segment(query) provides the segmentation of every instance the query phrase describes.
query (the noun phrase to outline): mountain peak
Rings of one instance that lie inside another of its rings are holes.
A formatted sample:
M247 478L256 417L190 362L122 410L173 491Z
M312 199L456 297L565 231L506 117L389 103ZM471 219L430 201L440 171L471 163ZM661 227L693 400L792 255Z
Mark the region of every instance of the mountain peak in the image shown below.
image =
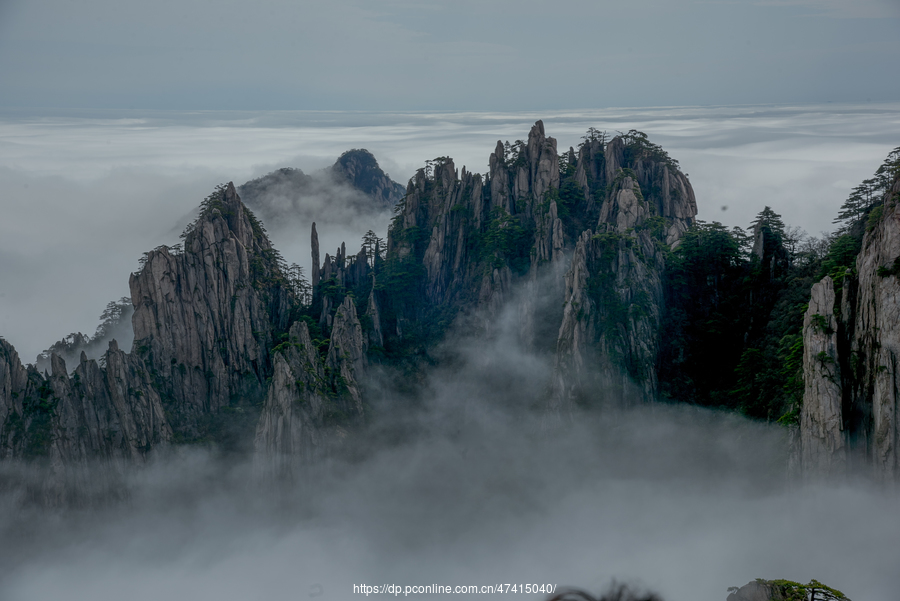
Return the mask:
M203 228L204 223L212 223L219 219L223 219L232 235L246 248L270 249L271 245L262 223L242 201L233 183L233 182L217 186L215 190L201 203L199 215L195 221L186 228L182 236L185 240L185 247L189 246Z
M367 149L352 149L343 153L337 160L331 168L332 175L339 181L345 181L355 188L368 195L377 201L386 204L393 205L401 199L405 193L405 188L393 181L379 166L374 156Z

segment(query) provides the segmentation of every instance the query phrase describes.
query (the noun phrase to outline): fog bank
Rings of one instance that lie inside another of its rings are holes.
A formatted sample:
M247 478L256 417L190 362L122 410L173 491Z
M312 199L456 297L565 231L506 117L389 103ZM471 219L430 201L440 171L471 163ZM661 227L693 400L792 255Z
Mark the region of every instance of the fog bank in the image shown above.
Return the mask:
M272 489L255 485L247 463L224 463L201 449L181 448L146 469L131 472L128 503L61 513L16 509L5 496L0 528L3 539L0 597L11 601L62 598L74 600L189 598L196 601L299 598L350 599L353 584L440 584L553 583L600 591L614 579L648 587L667 599L725 600L728 586L740 586L755 578L819 579L857 599L890 599L900 579L895 544L900 532L895 493L862 482L800 484L788 471L787 430L750 421L735 415L681 406L655 405L579 414L562 426L548 428L539 408L550 363L520 350L507 330L487 341L481 336L454 339L438 351L446 360L429 374L417 399L404 398L391 389L391 374L369 381L376 400L367 429L351 436L343 454L309 470L296 483Z

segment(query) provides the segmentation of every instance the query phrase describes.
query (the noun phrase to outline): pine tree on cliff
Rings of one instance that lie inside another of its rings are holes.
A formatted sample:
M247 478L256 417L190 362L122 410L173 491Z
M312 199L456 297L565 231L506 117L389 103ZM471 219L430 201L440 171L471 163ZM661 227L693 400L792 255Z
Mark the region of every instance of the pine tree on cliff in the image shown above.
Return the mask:
M785 226L780 215L774 212L769 206L765 206L763 210L757 215L755 220L751 224L750 229L755 231L757 227L765 232L766 230L780 242L784 240Z

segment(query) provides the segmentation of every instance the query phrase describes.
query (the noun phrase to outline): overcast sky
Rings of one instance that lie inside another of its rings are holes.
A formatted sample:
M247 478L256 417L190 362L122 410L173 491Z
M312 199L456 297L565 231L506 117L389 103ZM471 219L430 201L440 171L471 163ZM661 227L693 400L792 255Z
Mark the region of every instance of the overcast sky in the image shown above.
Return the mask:
M144 0L0 0L0 106L198 109L502 110L764 103L891 101L900 99L900 3L896 0L633 0L626 1L564 0L552 3L541 0L333 0L325 1Z

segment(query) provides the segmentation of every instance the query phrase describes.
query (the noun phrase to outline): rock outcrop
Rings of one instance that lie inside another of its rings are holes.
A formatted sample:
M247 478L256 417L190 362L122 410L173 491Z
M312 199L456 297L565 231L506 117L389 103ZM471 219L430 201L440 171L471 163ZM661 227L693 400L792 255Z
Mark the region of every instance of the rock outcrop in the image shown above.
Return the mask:
M256 453L255 462L257 472L265 477L276 478L293 477L298 468L322 456L325 452L323 436L326 415L329 403L329 390L322 362L310 338L307 323L298 321L291 328L288 341L279 346L274 355L274 371L257 429L255 444Z
M888 479L896 479L900 473L900 370L900 246L900 175L882 201L881 214L864 237L862 249L856 264L857 280L850 279L852 288L845 297L848 308L846 318L853 318L850 359L856 356L857 369L847 404L849 410L845 416L854 446L863 449L877 476Z
M257 473L265 478L281 479L296 476L299 469L328 454L346 434L346 429L363 416L364 407L360 381L366 362L366 345L352 298L347 296L336 312L327 355L323 362L311 340L307 323L301 320L291 325L288 340L276 347L274 353L274 370L256 432L255 449L255 465Z
M801 440L801 468L806 474L821 470L829 474L843 470L845 442L843 418L840 365L838 361L838 323L835 314L835 293L832 279L827 277L812 287L811 299L803 320L804 348L803 359L804 381L803 403L800 416Z
M449 157L429 161L408 183L385 243L369 231L358 254L348 253L345 243L321 261L316 223L311 226L312 272L311 306L299 303L308 291L272 246L261 223L243 203L232 183L221 187L203 202L198 219L185 230L183 247L160 247L146 254L141 267L130 279L134 343L132 355L112 344L100 363L83 358L70 377L58 355L50 355L51 376L23 367L11 346L0 346L0 411L3 457L49 456L65 464L97 457L139 459L164 442L213 442L240 417L253 432L258 472L282 477L329 451L365 413L364 376L369 362L423 357L459 313L466 313L484 336L491 336L499 316L515 299L520 339L530 348L556 352L551 408L559 416L577 405L643 401L654 396L665 257L697 213L690 184L664 152L636 131L607 141L593 132L582 146L559 155L556 142L537 121L525 141L496 145L485 176L457 169ZM365 150L343 154L330 175L392 203L399 193ZM304 175L287 170L276 177L282 184L308 185ZM245 185L249 193L263 193L265 180Z
M160 398L141 359L119 350L115 341L110 342L108 351L99 362L87 359L83 352L78 365L70 377L64 360L54 353L51 357L51 372L45 376L32 367L24 368L11 345L0 338L0 459L35 462L47 470L32 495L43 503L56 504L71 500L80 493L96 487L86 469L89 464L101 464L108 479L122 474L129 464L142 463L152 450L168 442L172 435Z
M801 423L801 440L804 465L809 472L832 472L844 463L856 473L872 470L877 478L893 480L900 476L900 374L900 247L900 175L878 204L872 209L854 270L849 270L843 277L839 296L828 293L832 285L828 277L814 287L808 315L817 320L808 327L804 324L804 344L811 361L804 361L804 378L806 385ZM835 331L825 341L819 323ZM812 357L824 359L828 366L824 369Z
M661 248L665 246L666 237L661 220L655 231L646 226L652 210L642 196L637 182L627 175L617 178L607 199L602 203L596 232L587 229L579 238L566 279L564 314L559 333L551 409L555 412L570 410L575 405L629 404L653 399L657 389L656 365L658 352L660 320L664 304L662 278L666 263Z
M171 430L165 418L161 400L141 359L120 350L114 340L110 342L109 349L100 362L88 360L84 354L71 376L67 373L66 364L58 355L51 355L52 371L45 377L31 367L23 367L16 352L7 342L0 340L0 422L2 426L2 440L0 444L0 458L45 458L60 465L98 458L140 460L154 447L171 439Z
M0 458L40 462L51 470L42 497L66 495L78 489L79 470L92 461L113 465L115 474L170 441L222 443L245 421L256 434L257 459L264 473L284 473L325 453L327 441L340 439L365 410L361 379L365 368L368 337L361 324L352 295L345 292L329 317L328 355L320 356L318 348L327 341L310 339L309 316L297 319L302 308L293 292L297 284L286 277L281 258L272 247L260 222L242 203L232 184L218 188L202 205L199 217L184 233L184 249L160 247L146 254L140 270L131 276L134 352L125 354L113 340L100 361L88 360L84 353L71 375L59 354L49 354L50 374L42 375L32 366L23 366L13 347L0 338ZM322 278L329 285L372 281L365 252L347 261L343 247L333 262L327 261ZM377 300L369 299L368 323L378 319Z
M574 177L584 189L586 206L597 213L596 229L583 231L578 239L565 280L564 313L559 333L550 407L552 415L561 416L576 406L619 405L654 400L658 389L657 366L659 350L659 333L664 306L663 276L667 251L677 245L681 235L692 223L697 210L693 192L686 178L662 152L637 134L614 138L604 146L601 139L588 139L580 151ZM652 192L645 196L641 190L643 185Z
M489 158L489 172L484 176L457 169L450 157L435 158L409 182L401 209L389 230L387 254L378 285L365 292L369 301L365 316L375 318L373 346L381 346L377 340L407 338L415 323L448 321L461 309L488 317L482 324L488 332L495 316L508 304L517 283L527 289L520 304L520 336L528 346L547 348L548 330L558 339L553 408L561 410L603 397L628 402L653 398L657 387L655 366L663 301L662 278L665 249L674 247L696 214L696 203L689 182L662 150L637 131L609 140L593 136L576 152L572 149L562 157L566 173L562 174L555 140L546 136L542 122L535 123L526 142L499 143ZM364 270L347 278L346 252L339 249L336 259L327 258L320 272L334 275L334 284L350 289L369 276ZM339 299L323 296L320 323L326 329ZM537 308L535 298L556 299Z
M562 412L581 402L595 403L599 397L627 401L652 399L657 389L656 367L666 251L676 246L697 212L693 189L674 161L637 131L606 141L604 136L592 131L577 153L572 148L560 158L555 140L547 136L540 120L531 128L527 142L498 143L490 158L487 176L457 170L451 158L437 158L410 180L405 199L389 231L387 255L388 278L400 272L409 295L426 299L413 307L397 307L396 296L383 295L382 304L397 321L420 322L464 310L487 317L481 323L488 333L499 312L513 297L512 288L520 285L526 292L518 296L521 340L531 348L548 348L556 339L557 355L551 407ZM386 333L403 330L388 323Z
M732 587L726 601L791 601L795 600L850 601L839 591L814 580L806 584L785 580L769 580L757 579L741 587Z
M216 413L231 403L264 398L265 380L273 370L269 351L274 345L276 333L287 330L292 300L275 252L260 224L240 200L230 182L207 199L197 220L186 232L183 252L175 252L163 246L147 254L142 269L131 276L130 285L135 312L133 318L135 353L144 360L161 394L173 428L185 438L201 436L200 422L204 416Z
M459 306L464 305L499 306L508 295L513 274L522 275L533 266L563 258L564 239L556 201L559 185L559 162L554 139L546 136L542 122L538 121L532 129L526 142L507 148L500 141L489 159L490 170L486 179L463 168L458 172L452 159L445 157L435 160L428 168L419 170L409 184L402 210L389 231L387 259L423 265L425 273L421 287L428 303L437 306Z

